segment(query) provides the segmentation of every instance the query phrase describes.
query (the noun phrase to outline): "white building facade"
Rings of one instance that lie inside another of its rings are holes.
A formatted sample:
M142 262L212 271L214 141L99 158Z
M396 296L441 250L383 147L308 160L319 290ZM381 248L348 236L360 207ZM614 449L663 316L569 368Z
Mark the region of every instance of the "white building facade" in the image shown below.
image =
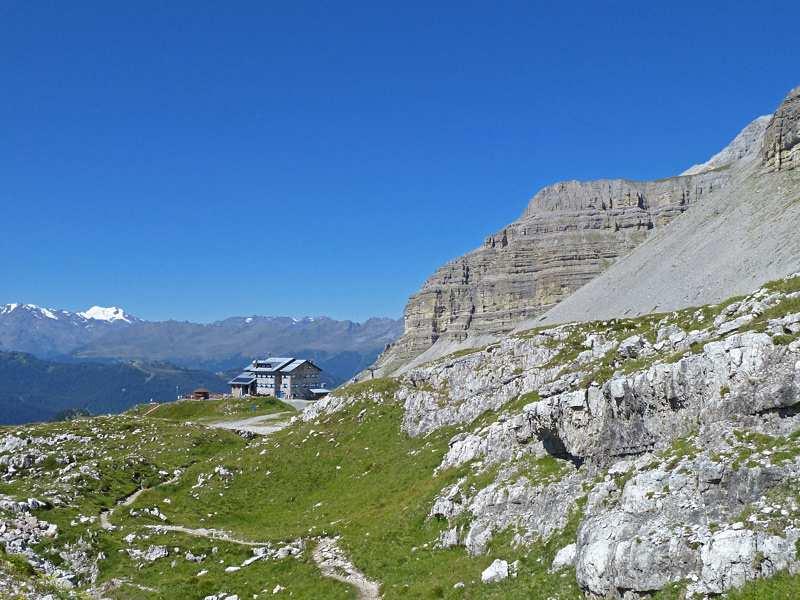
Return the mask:
M231 389L231 394L235 397L256 396L272 396L282 399L316 399L327 394L327 390L321 381L322 370L309 360L290 357L272 357L262 360L255 360L245 368L241 374L229 382Z

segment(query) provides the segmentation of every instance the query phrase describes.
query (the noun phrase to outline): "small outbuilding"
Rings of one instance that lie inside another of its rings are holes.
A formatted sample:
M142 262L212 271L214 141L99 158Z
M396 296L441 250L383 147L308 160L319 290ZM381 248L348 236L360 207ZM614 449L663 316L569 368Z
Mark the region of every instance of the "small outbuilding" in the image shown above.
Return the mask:
M193 391L190 398L197 400L208 400L210 397L210 391L204 388L198 388Z

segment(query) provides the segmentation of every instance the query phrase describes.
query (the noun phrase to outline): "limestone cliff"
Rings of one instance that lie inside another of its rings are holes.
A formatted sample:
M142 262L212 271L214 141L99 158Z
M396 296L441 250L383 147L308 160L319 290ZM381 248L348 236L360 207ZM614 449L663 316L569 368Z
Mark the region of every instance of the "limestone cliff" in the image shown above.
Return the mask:
M781 277L800 268L800 234L796 226L800 218L800 144L800 88L795 88L784 100L766 126L762 143L752 144L750 156L738 161L723 192L712 195L650 238L603 273L544 315L520 324L521 328L580 320L592 320L638 315L719 301L732 295L742 294L766 281Z
M483 246L441 267L425 282L420 291L409 299L405 311L405 334L378 359L371 375L391 373L425 352L425 360L450 351L470 338L472 346L481 343L483 339L510 331L517 323L544 313L603 272L620 257L638 246L653 232L662 228L693 205L725 188L737 170L733 166L757 156L768 118L761 117L752 123L723 151L706 164L693 167L690 174L651 182L616 179L585 182L569 181L548 186L535 195L520 218L499 232L486 238ZM428 351L435 344L439 350Z
M768 125L764 138L762 150L762 161L767 169L778 170L795 168L800 165L800 85L790 92Z

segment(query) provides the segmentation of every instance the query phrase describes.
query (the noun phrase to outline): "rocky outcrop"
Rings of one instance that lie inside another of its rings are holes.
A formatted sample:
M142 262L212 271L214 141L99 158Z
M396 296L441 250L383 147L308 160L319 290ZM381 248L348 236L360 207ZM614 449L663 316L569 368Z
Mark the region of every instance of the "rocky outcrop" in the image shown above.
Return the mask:
M687 593L718 594L760 577L767 577L783 570L797 571L799 565L794 546L800 536L797 499L784 486L795 486L800 470L797 461L776 460L768 448L754 448L751 439L776 439L797 427L797 423L781 423L776 418L757 426L760 431L751 438L729 424L721 423L703 428L689 443L690 450L685 454L670 452L658 456L646 455L637 460L616 465L616 475L595 486L589 491L585 515L577 534L575 564L578 581L590 597L641 597L679 581L688 581ZM749 458L746 465L734 465L728 456L746 452Z
M755 175L747 168L759 163L759 152L766 164L788 165L793 157L791 146L797 123L791 95L774 116L763 116L751 122L725 149L706 162L688 169L682 176L651 182L638 182L626 180L575 181L563 182L542 189L530 202L521 218L485 240L482 247L441 267L425 283L420 291L409 299L405 312L405 334L385 351L367 375L384 375L450 352L468 343L481 344L553 308L614 266L618 258L643 247L642 242L652 236L668 237L672 227L664 227L695 205L713 204L715 212L742 184L742 180ZM723 298L731 293L731 285L721 285ZM687 303L671 302L667 308L676 308ZM742 193L749 198L756 192L748 188ZM786 270L768 275L785 276ZM749 287L763 281L747 281ZM653 305L636 312L649 312ZM663 253L652 258L661 262ZM700 302L716 299L703 297ZM704 286L690 286L702 291Z
M731 175L727 171L711 171L696 175L651 182L639 182L618 179L587 182L569 181L546 187L535 196L520 219L486 239L482 247L440 268L409 301L405 310L405 334L393 343L376 364L376 371L386 373L426 351L434 344L460 343L470 337L500 334L509 331L519 322L546 311L602 272L619 257L639 245L654 230L664 226L695 203L725 187Z
M522 324L528 328L544 314L544 324L634 315L718 301L794 271L800 239L795 230L796 194L800 184L795 177L768 175L793 169L800 159L800 87L789 94L774 115L755 118L728 146L705 163L693 166L678 177L652 182L613 180L563 182L544 188L532 199L521 218L485 240L483 246L439 268L409 300L405 311L404 336L389 346L374 366L360 377L396 373L464 347L482 345ZM677 279L686 285L672 285Z
M613 264L609 269L541 316L518 324L521 329L563 322L628 317L717 302L734 295L745 294L767 281L782 277L800 268L800 236L796 224L800 218L800 169L795 168L800 154L797 133L800 98L796 88L781 105L765 130L763 146L757 146L733 167L722 169L731 173L731 178L722 193L708 196L665 228L654 232L647 241Z
M462 548L471 556L488 554L497 535L511 536L514 545L536 554L556 539L558 552L549 553L550 571L574 577L587 598L643 599L668 586L681 586L687 594L715 595L782 571L800 572L796 548L800 535L800 279L800 273L772 283L743 298L720 304L633 319L569 324L517 333L472 353L450 356L410 369L390 385L383 379L384 394L367 393L370 383L334 393L323 406L308 409L303 419L315 419L356 403L362 405L359 420L377 403L400 402L404 407L403 430L421 438L445 427L457 429L436 472L465 474L441 490L430 504L429 519L441 523L436 548Z
M789 93L767 126L763 141L763 146L761 152L762 162L767 169L777 171L795 168L800 164L800 85Z
M772 115L766 115L757 118L745 127L726 148L704 163L695 165L683 172L682 175L691 175L722 167L752 156L760 151L765 129L772 119Z
M512 530L516 544L529 545L563 530L576 511L582 511L575 539L554 556L553 571L574 565L576 578L588 598L642 598L679 581L690 594L719 594L757 578L800 569L795 546L800 537L800 443L800 315L798 308L800 277L795 277L731 303L638 320L575 324L508 337L487 350L418 367L402 377L395 398L405 403L404 429L417 436L441 427L464 423L467 430L454 436L438 471L468 467L483 473L499 469L491 484L475 489L462 480L442 490L431 507L430 519L447 520L450 525L438 542L444 547L462 546L472 555L485 553L496 533ZM475 416L493 410L491 423L481 426Z

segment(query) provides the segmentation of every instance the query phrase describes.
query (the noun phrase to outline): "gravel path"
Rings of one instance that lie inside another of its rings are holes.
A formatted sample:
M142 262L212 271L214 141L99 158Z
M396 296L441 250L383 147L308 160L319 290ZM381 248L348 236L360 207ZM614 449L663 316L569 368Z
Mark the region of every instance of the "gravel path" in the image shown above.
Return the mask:
M207 423L208 426L230 430L239 431L245 431L260 435L268 435L284 428L289 424L289 420L295 414L283 412L234 420ZM286 403L301 411L312 402L304 400L287 400Z
M175 483L179 478L179 476L175 476L169 480L158 484L150 488L142 488L134 492L117 503L117 507L124 507L132 505L139 497L144 492L159 486ZM110 509L100 512L99 519L101 528L105 530L112 530L116 528L110 523L110 517L113 513L115 509Z
M312 558L323 576L333 579L354 587L360 600L380 600L380 585L358 570L339 547L337 543L337 538L321 538L312 554ZM147 528L157 532L172 532L251 547L259 547L269 545L266 543L239 539L231 537L229 533L218 530L203 528L191 528L174 525L148 525Z
M233 538L226 532L219 530L203 528L189 528L181 526L169 525L147 525L146 527L157 532L175 532L197 537L227 542L239 545L258 547L269 545L262 542L255 542Z
M369 579L362 572L357 569L338 546L336 538L322 538L313 552L312 556L314 561L324 576L347 584L356 588L360 600L378 600L380 596L380 585L376 582Z
M284 412L228 421L223 421L207 423L208 426L218 428L236 431L245 431L260 435L266 435L280 430L287 426L292 415L293 414Z

